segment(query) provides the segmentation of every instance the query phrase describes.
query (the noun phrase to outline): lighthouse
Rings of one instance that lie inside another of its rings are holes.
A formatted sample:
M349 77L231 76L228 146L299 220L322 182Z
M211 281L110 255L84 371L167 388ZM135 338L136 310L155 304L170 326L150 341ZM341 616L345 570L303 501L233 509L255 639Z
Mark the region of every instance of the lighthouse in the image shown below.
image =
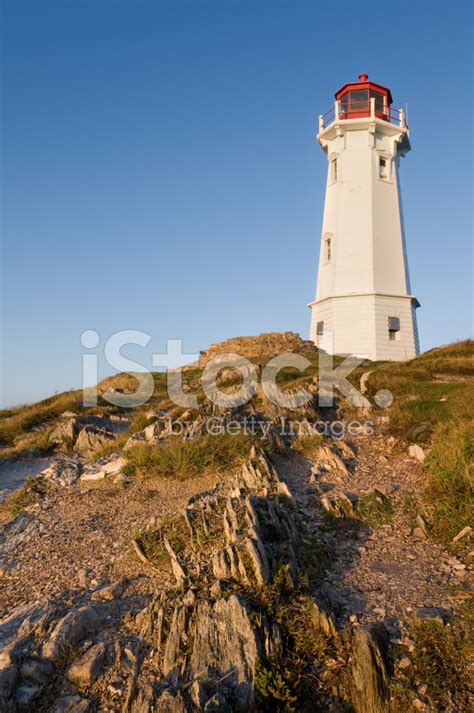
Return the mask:
M358 82L348 83L335 93L335 103L329 112L320 116L317 139L327 158L328 167L316 295L315 301L309 304L311 311L310 339L322 349L332 354L351 355L376 360L404 361L414 357L420 352L415 311L419 304L410 286L400 190L399 171L400 159L410 151L409 131L405 111L392 108L392 97L388 88L370 81L367 74L360 74Z

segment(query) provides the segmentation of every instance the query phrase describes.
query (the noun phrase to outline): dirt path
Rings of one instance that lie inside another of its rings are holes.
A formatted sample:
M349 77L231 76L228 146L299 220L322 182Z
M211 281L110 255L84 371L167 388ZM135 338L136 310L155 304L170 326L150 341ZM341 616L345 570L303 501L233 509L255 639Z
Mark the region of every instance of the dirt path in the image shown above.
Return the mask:
M395 452L392 439L387 438L383 430L368 438L361 437L354 441L356 457L347 475L333 471L311 479L311 462L302 457L294 459L280 459L279 466L297 502L301 514L312 523L312 531L334 554L333 562L327 571L319 594L328 599L338 615L338 624L343 625L349 617L362 623L370 621L384 621L391 635L396 639L404 632L414 615L431 617L435 613L447 618L466 596L465 587L458 586L466 580L466 569L440 546L427 539L419 539L412 534L417 508L413 506L419 499L426 477L420 464L406 455ZM321 505L321 496L326 492L333 497L339 493L344 493L354 499L373 491L377 487L389 497L393 512L387 523L369 525L356 518L341 519L328 528L325 513Z
M182 508L192 494L209 489L216 482L214 477L206 476L180 481L163 478L143 478L137 475L126 488L110 479L93 483L79 483L63 488L51 488L40 502L28 507L21 516L5 527L0 537L0 562L8 568L8 575L0 577L0 617L18 605L37 599L67 599L71 596L77 597L81 589L97 587L99 583L125 578L129 580L128 595L146 595L155 591L158 581L163 585L159 574L143 565L132 552L131 541L135 533L146 528L151 519L172 513Z

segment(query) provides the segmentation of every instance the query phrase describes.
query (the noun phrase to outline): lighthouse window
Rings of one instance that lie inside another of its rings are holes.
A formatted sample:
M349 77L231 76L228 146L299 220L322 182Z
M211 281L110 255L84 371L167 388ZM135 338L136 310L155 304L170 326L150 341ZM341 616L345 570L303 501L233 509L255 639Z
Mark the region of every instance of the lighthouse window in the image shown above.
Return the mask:
M368 110L368 104L369 94L368 90L355 90L350 92L350 110Z
M317 322L317 327L316 332L317 336L322 336L324 332L324 321L319 321L321 322Z
M337 158L335 158L331 160L331 181L335 183L338 179L338 173Z
M392 342L400 339L400 318L396 317L388 317L388 322L389 338Z
M326 238L325 241L325 259L327 263L331 260L331 238Z
M375 111L378 113L384 113L384 95L378 92L371 90L370 95L371 98L375 98Z
M389 178L389 160L383 157L379 157L379 178L380 178L384 180L388 180Z

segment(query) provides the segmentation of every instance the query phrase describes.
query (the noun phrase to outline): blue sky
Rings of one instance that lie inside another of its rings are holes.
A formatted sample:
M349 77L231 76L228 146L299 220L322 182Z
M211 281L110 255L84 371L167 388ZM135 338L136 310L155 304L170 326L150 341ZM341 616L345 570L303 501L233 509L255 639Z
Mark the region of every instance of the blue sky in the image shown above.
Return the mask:
M396 8L384 2L240 2L42 1L2 1L2 250L3 405L31 401L81 384L82 330L97 329L103 341L119 329L141 329L153 335L147 350L132 346L124 353L150 367L152 352L165 350L166 339L182 338L184 350L192 353L226 337L292 329L308 336L310 312L305 305L314 298L327 162L315 139L317 115L329 109L335 90L365 70L374 81L390 86L396 107L408 103L413 151L402 161L401 178L412 287L423 306L418 313L422 349L470 336L472 311L471 196L472 115L471 4L460 2L398 2ZM101 376L111 372L102 364Z

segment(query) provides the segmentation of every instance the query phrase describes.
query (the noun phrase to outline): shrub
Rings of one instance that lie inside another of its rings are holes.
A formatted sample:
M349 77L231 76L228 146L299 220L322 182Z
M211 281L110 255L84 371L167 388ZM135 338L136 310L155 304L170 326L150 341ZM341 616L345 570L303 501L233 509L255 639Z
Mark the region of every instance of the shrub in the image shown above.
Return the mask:
M266 711L285 711L285 713L292 713L296 711L294 704L298 698L291 693L295 687L295 673L288 668L280 667L280 670L274 666L267 668L257 661L255 684L255 690L257 701L260 705L260 709Z

